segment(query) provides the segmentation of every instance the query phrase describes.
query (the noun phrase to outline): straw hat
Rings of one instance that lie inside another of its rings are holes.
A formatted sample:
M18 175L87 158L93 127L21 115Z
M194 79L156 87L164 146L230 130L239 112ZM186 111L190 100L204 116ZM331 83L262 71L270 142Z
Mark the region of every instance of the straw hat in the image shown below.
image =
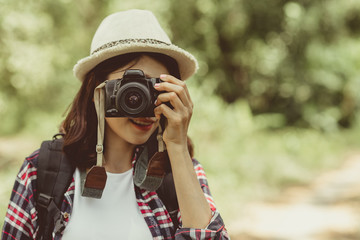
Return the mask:
M91 46L90 55L78 61L73 70L76 77L83 81L87 73L97 65L103 61L118 55L134 52L153 52L168 55L177 61L182 79L186 80L195 73L198 67L197 61L193 55L171 43L170 39L161 27L155 16L150 11L142 10L127 10L129 11L118 12L108 16L102 22L98 28L93 38Z

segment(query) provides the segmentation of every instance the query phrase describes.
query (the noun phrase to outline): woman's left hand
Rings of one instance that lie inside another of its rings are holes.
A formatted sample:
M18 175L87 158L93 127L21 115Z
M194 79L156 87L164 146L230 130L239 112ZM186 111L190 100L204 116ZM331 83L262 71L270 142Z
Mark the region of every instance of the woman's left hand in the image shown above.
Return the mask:
M192 114L193 108L193 104L191 100L189 92L184 81L182 81L170 75L161 74L160 79L165 82L154 85L155 89L159 91L165 91L165 93L161 93L158 97L156 102L156 106L157 106L154 110L155 115L159 120L162 113L167 119L167 125L164 132L163 137L164 141L167 146L172 145L187 146L187 134L188 128ZM169 102L174 107L172 109L163 103Z

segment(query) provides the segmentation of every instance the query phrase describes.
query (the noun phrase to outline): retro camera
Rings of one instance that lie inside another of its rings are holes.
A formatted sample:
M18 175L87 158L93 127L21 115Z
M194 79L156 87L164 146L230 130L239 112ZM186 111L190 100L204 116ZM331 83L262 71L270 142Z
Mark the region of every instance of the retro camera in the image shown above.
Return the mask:
M119 79L111 80L106 81L105 88L105 117L154 117L154 103L158 96L163 91L158 91L154 88L154 84L164 82L158 78L146 78L142 70L129 69L125 71L123 78ZM171 107L169 103L166 104Z

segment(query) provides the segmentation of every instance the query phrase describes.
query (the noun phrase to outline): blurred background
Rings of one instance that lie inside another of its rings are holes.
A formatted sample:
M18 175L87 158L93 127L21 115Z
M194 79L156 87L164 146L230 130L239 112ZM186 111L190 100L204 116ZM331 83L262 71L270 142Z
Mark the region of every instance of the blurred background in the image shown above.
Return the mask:
M256 1L248 0L159 0L150 2L145 0L76 0L34 0L22 1L0 0L0 196L1 227L16 174L24 158L39 147L42 140L50 139L55 133L81 83L72 75L72 68L76 61L88 55L92 37L100 21L108 14L132 8L147 9L153 11L175 44L193 53L200 62L200 71L188 83L195 106L189 134L194 141L196 158L204 165L215 200L233 239L261 240L265 239L280 240L318 239L323 240L360 239L360 146L358 142L360 135L359 95L360 81L360 1L312 0L295 1L281 0Z

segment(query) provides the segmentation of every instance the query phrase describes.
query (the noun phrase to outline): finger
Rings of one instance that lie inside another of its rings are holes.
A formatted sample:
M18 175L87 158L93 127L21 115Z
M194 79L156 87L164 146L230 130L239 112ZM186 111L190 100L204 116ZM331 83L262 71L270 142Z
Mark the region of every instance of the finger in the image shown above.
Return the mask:
M182 87L178 85L168 82L161 82L163 83L155 84L154 86L156 90L160 91L173 92L177 94L184 105L192 108L192 104L193 105L189 95L187 94L186 90Z
M171 122L173 122L177 125L178 124L180 124L180 122L187 122L191 119L192 113L192 109L188 108L185 107L178 98L175 93L177 101L180 106L181 107L176 107L172 109L168 106L164 104L161 104L154 109L155 116L157 116L157 118L160 118L161 114L164 114L167 119ZM171 93L169 93L170 97L171 99ZM166 98L167 93L164 98Z
M163 103L168 102L170 102L172 106L173 106L175 111L182 111L186 108L185 107L183 103L179 98L177 94L174 92L167 92L160 94L158 97L155 105L158 106Z
M169 82L175 84L184 88L187 95L191 102L190 94L188 90L187 86L184 81L180 80L175 77L171 75L165 74L161 74L160 77L160 79L166 82Z
M176 118L177 114L170 108L166 105L164 104L162 104L160 105L155 108L154 107L154 112L155 116L159 116L159 119L162 113L168 120L168 121L172 121L170 120Z
M185 84L184 81L181 80L176 78L176 77L173 76L168 74L161 74L160 77L160 79L166 82L168 82L179 85Z

